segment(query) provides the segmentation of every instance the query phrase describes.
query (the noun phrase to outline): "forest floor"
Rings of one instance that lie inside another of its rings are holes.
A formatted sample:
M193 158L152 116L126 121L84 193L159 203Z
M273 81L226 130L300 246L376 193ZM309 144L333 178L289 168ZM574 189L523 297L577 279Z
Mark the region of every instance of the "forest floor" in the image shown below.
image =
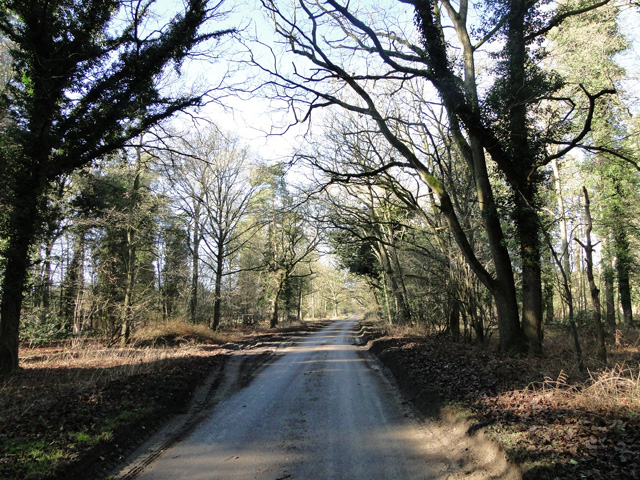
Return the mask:
M322 322L299 324L276 329L241 327L218 333L176 322L158 329L147 329L141 332L132 345L106 347L103 342L93 339L54 342L39 346L22 345L20 352L21 369L13 375L0 377L0 480L86 479L104 478L144 441L175 417L187 414L195 394L210 396L225 378L225 367L234 352L240 350L251 360L242 364L243 371L237 378L237 382L247 381L251 373L267 361L279 347L296 333L316 330L322 326ZM210 392L200 392L205 381Z
M427 416L453 415L466 418L471 435L480 430L500 444L511 460L522 468L524 479L640 479L640 380L639 375L640 339L638 332L625 332L610 352L610 368L604 368L585 356L590 372L579 372L564 333L554 332L546 338L547 354L544 358L501 356L490 346L480 347L422 335L412 331L391 330L365 322L362 332L371 349L391 371L408 402ZM132 346L108 348L96 341L63 342L37 347L22 346L20 372L0 379L0 480L66 478L106 478L109 472L142 442L176 415L184 414L205 378L214 391L222 380L224 367L233 351L242 350L254 355L253 364L241 365L246 371L243 379L297 332L315 330L320 326L307 324L274 330L237 329L209 336L177 331L162 335L152 332Z
M372 350L391 371L404 395L417 410L428 416L436 417L451 414L468 418L469 434L481 430L500 445L510 460L519 466L526 480L577 479L640 479L640 332L631 330L618 335L618 345L610 346L608 367L600 364L590 355L594 345L584 345L586 371L579 370L566 332L560 330L547 332L545 357L516 357L497 354L491 346L478 347L444 338L425 337L410 331L392 331L365 324Z

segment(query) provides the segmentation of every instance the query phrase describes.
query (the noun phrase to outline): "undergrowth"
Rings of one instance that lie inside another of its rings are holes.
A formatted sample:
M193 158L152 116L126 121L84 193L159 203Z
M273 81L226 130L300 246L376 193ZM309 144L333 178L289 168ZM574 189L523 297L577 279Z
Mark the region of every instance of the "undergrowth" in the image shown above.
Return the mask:
M513 356L498 354L495 339L485 343L472 345L441 336L424 336L423 331L404 326L392 327L381 325L378 330L386 335L376 347L378 354L407 388L417 406L422 399L438 397L443 407L452 404L464 406L459 410L472 418L470 432L483 427L488 435L500 444L511 460L522 466L524 480L565 480L577 478L600 479L640 479L640 460L637 456L640 446L640 358L639 333L635 330L624 330L608 342L608 364L601 363L595 356L595 342L590 332L583 329L581 337L585 370L580 368L568 332L563 328L548 328L545 333L545 356ZM429 412L429 405L419 406Z

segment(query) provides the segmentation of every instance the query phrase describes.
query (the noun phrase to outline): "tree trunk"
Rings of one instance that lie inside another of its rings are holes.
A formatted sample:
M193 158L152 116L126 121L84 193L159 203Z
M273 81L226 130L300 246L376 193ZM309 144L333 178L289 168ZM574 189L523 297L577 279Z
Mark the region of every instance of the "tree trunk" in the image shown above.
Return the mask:
M626 327L633 327L633 320L631 296L630 273L630 263L631 255L628 237L622 225L614 225L614 244L616 252L616 256L617 260L616 265L619 295L623 313L623 322Z
M486 233L489 240L489 245L492 259L495 269L496 282L493 288L485 283L493 297L496 304L501 351L522 351L524 342L523 333L520 325L516 290L511 259L506 247L506 243L500 222L486 167L486 160L482 148L476 140L472 138L473 162L473 169L476 186L476 190Z
M583 190L585 202L586 232L586 244L580 243L585 252L586 266L586 271L589 284L591 297L594 310L594 322L596 330L597 356L601 362L606 363L606 350L604 328L601 319L601 308L599 294L599 290L596 285L593 273L593 261L592 257L593 247L591 242L592 220L590 212L590 203L587 189L583 185Z
M201 234L200 236L199 223L199 219L194 217L194 223L192 241L192 270L191 283L189 297L189 321L194 324L197 322L198 293L199 283L199 249Z
M552 281L546 281L544 287L544 293L545 317L545 324L551 324L554 320L554 289Z
M574 310L574 305L572 291L570 283L570 272L565 271L562 265L562 262L553 249L550 250L560 271L562 283L561 281L563 295L562 296L568 308L568 319L570 327L570 330L574 344L578 365L581 371L585 370L582 357L582 351L576 324L575 325Z
M538 355L542 353L541 333L542 307L542 284L540 260L541 256L537 222L537 215L533 211L529 211L523 215L518 223L522 261L522 327L528 342L530 352Z
M132 327L132 312L133 300L137 269L136 224L134 217L139 203L139 194L142 171L141 156L141 148L139 145L136 150L135 177L129 197L129 203L127 207L128 221L130 224L126 226L127 250L126 266L127 270L124 299L121 320L121 335L120 340L122 344L128 344Z
M298 322L302 322L302 302L303 294L302 281L301 281L299 286L297 302L296 309L296 317Z
M51 259L51 254L55 239L51 238L47 243L45 249L45 256L40 277L40 298L39 298L41 310L41 322L45 321L50 311L51 289L52 280ZM60 325L60 329L64 329L64 325Z
M68 267L63 287L64 287L60 310L60 321L62 328L68 329L69 325L73 325L73 330L76 334L75 312L77 311L77 302L80 297L80 288L83 281L83 272L84 240L84 232L78 232L74 244L72 257Z
M22 208L16 208L11 212L7 227L8 234L8 243L4 253L6 260L6 266L2 283L2 302L0 308L0 374L13 373L19 366L18 348L19 344L19 328L23 298L28 272L30 266L29 251L35 236L35 227L38 223L38 206L39 191L31 191L28 184L23 186L25 191L16 194L17 199L15 203Z
M609 264L607 264L604 269L603 276L605 287L606 311L606 323L611 335L615 335L616 325L616 317L614 291L614 281L615 273L613 267Z
M507 146L512 170L508 179L514 196L516 228L519 242L522 265L522 327L531 353L541 354L542 292L541 269L540 227L536 210L536 185L537 175L531 171L535 163L535 152L530 144L530 129L527 122L527 104L530 100L526 74L527 54L525 35L525 20L529 4L523 0L509 0L506 27L507 35L505 49L507 53L506 70L508 84L504 92L508 107L506 120L509 138Z
M619 297L623 312L623 322L626 327L633 327L633 321L630 276L631 266L633 255L631 251L630 244L624 221L622 221L625 217L619 205L615 205L613 213L613 222L612 226L613 234L613 243L616 260L616 269L617 273ZM614 189L619 197L623 196L619 182L615 180Z
M272 303L270 317L270 328L276 328L278 324L279 306L278 306L281 293L283 286L287 278L283 277L278 279L276 289Z
M388 231L387 233L389 244L389 248L390 266L398 288L397 296L398 298L398 318L401 324L411 324L411 312L408 303L408 294L404 280L404 276L401 265L398 258L397 251L395 246L394 235L392 231Z
M555 189L556 191L557 206L560 216L560 227L561 245L560 266L566 274L566 280L568 283L570 290L572 287L570 257L570 249L566 215L565 213L564 200L560 175L559 166L557 160L553 160L551 164L554 176Z
M573 302L573 296L569 290L567 295L568 311L568 317L570 328L571 333L574 344L575 351L579 369L584 372L586 370L583 361L582 351L581 347L576 323L575 322Z
M224 256L223 247L218 244L218 251L216 257L215 285L214 288L214 308L213 319L211 327L214 331L218 329L221 321L221 297L223 272L222 272Z
M127 272L124 298L121 317L121 324L120 341L123 345L128 343L131 332L133 295L134 291L136 274L136 260L135 233L133 228L127 228Z
M474 179L476 193L495 271L495 283L482 275L477 276L488 289L495 301L498 318L498 325L501 351L523 351L524 344L518 311L517 297L511 259L506 244L490 180L488 174L484 149L477 137L468 132L468 141L462 134L456 114L455 109L447 108L452 134L458 149L465 159ZM461 17L450 14L463 47L463 57L465 73L464 86L472 108L476 113L480 112L477 90L475 66L472 46L466 28ZM460 248L467 263L475 273L479 273L466 250L460 234L452 228L456 242ZM442 212L447 213L448 208Z
M382 282L382 289L384 297L385 310L386 310L387 323L391 325L393 324L393 315L391 309L389 296L386 277L387 276L383 267L381 272Z

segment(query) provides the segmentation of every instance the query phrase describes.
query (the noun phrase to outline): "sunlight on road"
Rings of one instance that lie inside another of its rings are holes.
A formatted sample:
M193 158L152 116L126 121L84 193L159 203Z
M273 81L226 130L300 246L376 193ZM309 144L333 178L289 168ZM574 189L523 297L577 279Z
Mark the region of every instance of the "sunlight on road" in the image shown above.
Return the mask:
M249 385L224 401L184 440L166 451L139 477L143 480L203 479L365 479L398 480L402 479L459 480L518 479L507 468L503 457L467 436L465 426L445 422L426 426L415 420L376 361L363 350L353 345L354 319L338 321L328 328L303 339L300 344L289 347Z

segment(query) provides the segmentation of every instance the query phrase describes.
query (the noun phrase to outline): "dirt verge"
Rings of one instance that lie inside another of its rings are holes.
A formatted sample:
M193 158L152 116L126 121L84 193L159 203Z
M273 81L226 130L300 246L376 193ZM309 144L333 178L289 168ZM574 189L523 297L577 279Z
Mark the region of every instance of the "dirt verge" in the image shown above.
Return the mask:
M570 379L559 367L557 359L504 356L494 352L444 338L429 338L407 335L383 336L382 332L369 328L368 333L369 348L391 372L408 402L426 417L437 422L446 422L450 419L462 419L467 425L467 438L481 431L507 454L510 461L518 465L525 480L572 480L577 478L630 480L640 478L640 461L637 456L640 446L640 412L633 406L602 403L606 399L586 397L589 387L577 380ZM612 382L628 385L630 381L622 376L611 378Z

